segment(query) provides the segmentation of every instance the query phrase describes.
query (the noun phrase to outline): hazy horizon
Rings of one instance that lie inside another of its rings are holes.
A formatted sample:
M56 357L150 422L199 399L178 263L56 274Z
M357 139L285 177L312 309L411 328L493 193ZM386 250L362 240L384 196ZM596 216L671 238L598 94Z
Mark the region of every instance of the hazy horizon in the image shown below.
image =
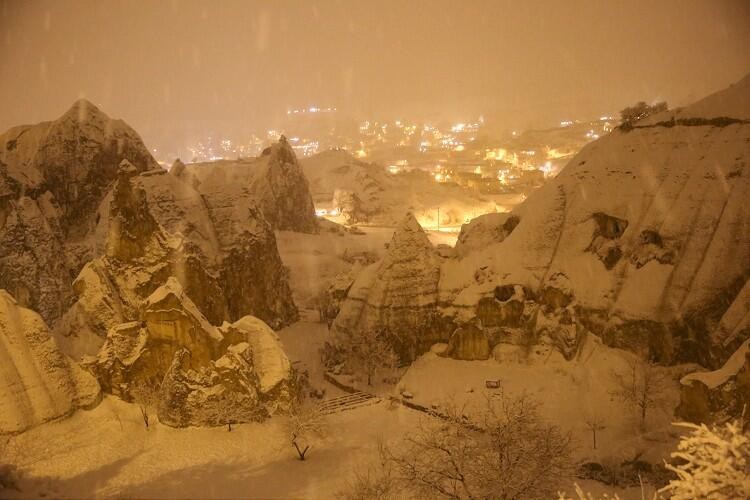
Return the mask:
M0 82L0 129L57 118L77 99L84 96L112 116L124 119L140 133L150 147L170 147L210 130L234 137L278 126L288 109L314 106L337 107L341 115L351 118L457 120L484 115L494 127L540 127L564 118L592 117L613 112L636 100L665 100L679 106L730 85L750 71L750 4L741 1L597 2L593 1L516 3L492 1L452 2L324 2L321 6L298 2L174 2L2 2L0 9L0 59L5 77Z

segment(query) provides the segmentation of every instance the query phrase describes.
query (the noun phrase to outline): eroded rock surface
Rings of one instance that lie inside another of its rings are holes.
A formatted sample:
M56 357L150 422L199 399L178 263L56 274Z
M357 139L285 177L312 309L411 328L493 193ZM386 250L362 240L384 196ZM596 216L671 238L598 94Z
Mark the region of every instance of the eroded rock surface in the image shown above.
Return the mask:
M12 292L21 305L37 310L46 321L51 323L63 314L72 299L71 281L92 254L88 239L96 222L96 209L116 178L118 166L123 159L128 159L138 173L159 168L135 131L122 121L111 119L88 101L80 100L60 118L54 121L12 128L0 136L0 286Z
M225 160L204 164L193 164L177 175L191 183L205 199L209 206L217 210L230 210L233 204L251 202L259 207L263 215L275 230L287 230L311 233L317 232L318 228L308 182L288 141L283 135L278 142L267 148L259 158L245 159L234 161Z
M697 372L684 376L681 380L680 404L676 410L678 416L692 422L701 423L724 419L728 417L738 418L746 411L746 407L750 404L750 339L744 342L732 355L722 367L714 371L706 372Z
M288 385L291 366L277 336L267 325L257 318L246 316L231 324L225 323L219 327L213 326L201 313L176 278L170 277L165 284L152 293L143 304L137 320L112 327L98 355L87 362L105 391L131 401L143 385L159 388L158 416L161 422L171 426L214 425L259 420L288 404L290 397Z
M70 359L61 353L50 332L40 315L19 305L8 292L0 289L0 409L0 434L19 432L44 422L67 415L79 408L87 408L96 405L100 398L100 389L95 379Z
M417 352L422 352L435 342L447 340L447 333L436 325L438 285L440 274L440 258L423 230L413 215L409 214L395 231L385 256L378 262L367 267L359 274L349 290L332 327L335 332L346 335L354 335L362 328L387 330L396 341L395 349L406 359L413 359Z
M140 174L127 162L122 163L114 189L100 210L100 223L98 227L100 256L87 264L73 283L78 299L60 323L58 330L64 335L77 335L87 330L102 338L113 325L137 319L140 304L170 276L176 276L191 299L210 322L235 321L248 314L255 315L277 328L296 320L297 314L288 283L286 269L280 260L273 231L251 200L239 200L223 206L209 206L200 194L180 178L162 171Z

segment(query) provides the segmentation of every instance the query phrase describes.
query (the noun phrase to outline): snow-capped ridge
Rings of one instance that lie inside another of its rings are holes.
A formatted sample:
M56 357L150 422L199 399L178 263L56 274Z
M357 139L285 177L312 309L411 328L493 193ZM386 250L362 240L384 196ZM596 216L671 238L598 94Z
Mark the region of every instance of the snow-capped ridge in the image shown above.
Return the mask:
M750 72L741 79L727 88L716 92L693 103L684 107L670 110L659 113L637 123L638 126L646 126L673 121L677 124L689 124L701 125L703 119L707 125L713 120L716 124L729 123L736 121L745 121L750 120Z

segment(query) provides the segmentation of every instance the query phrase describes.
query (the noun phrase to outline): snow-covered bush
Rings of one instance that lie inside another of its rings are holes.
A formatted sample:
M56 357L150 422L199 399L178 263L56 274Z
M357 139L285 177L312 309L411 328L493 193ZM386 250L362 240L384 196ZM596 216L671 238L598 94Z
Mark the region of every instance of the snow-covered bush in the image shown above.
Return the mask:
M364 475L358 475L344 496L357 499L372 498L553 498L559 486L572 475L572 465L570 437L558 428L541 421L537 404L524 395L514 399L499 393L494 397L488 399L487 408L472 419L459 408L450 408L444 415L427 418L412 432L396 445L381 447L381 467Z
M379 329L366 329L360 332L337 336L333 346L340 354L348 368L363 375L366 379L368 385L372 385L372 377L379 371L385 369L394 370L398 363L398 358L387 338L386 333Z
M667 110L667 102L660 102L653 105L649 105L642 101L632 106L627 107L620 111L622 127L622 129L626 131L632 129L634 123L654 114Z
M699 498L750 498L750 436L743 430L740 421L733 421L720 426L697 425L689 423L675 424L692 430L682 438L676 451L671 454L677 464L667 464L667 468L679 476L659 492L670 495L674 500L685 500Z

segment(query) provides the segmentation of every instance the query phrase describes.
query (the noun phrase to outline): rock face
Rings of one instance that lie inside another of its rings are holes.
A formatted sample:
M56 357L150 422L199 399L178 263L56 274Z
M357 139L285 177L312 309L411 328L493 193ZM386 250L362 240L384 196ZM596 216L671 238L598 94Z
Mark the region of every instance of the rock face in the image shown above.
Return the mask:
M128 400L133 398L142 384L159 386L158 416L161 422L171 426L216 425L262 419L289 402L288 382L290 377L290 364L275 333L264 323L257 318L246 316L232 324L226 323L219 327L212 326L191 300L176 278L170 277L163 286L154 291L143 304L138 320L113 326L97 356L88 363L100 381L104 390Z
M456 252L460 257L490 244L501 242L515 229L519 221L518 217L508 213L488 213L472 219L469 223L462 225L461 231L455 246Z
M422 352L435 342L447 340L446 334L436 324L438 285L440 274L440 258L416 219L410 213L394 233L387 252L382 260L365 268L358 276L351 287L332 326L334 332L345 335L356 335L360 329L380 329L388 332L394 338L396 351L405 359L413 359L417 352Z
M164 283L167 277L175 275L200 311L215 325L227 320L235 321L250 313L278 328L296 320L297 314L287 279L287 272L280 259L273 230L250 200L238 200L233 204L214 206L207 204L201 195L179 177L162 170L140 174L127 162L122 163L113 192L102 205L97 233L101 255L86 265L73 283L78 299L60 322L58 330L63 336L88 331L102 337L115 325L137 319L142 301Z
M119 163L124 159L129 160L138 172L159 168L137 134L125 122L111 119L86 100L80 100L58 120L27 126L14 127L0 136L0 286L12 292L21 305L37 310L47 322L51 322L58 318L68 306L72 295L70 284L85 262L92 257L87 239L95 223L96 209L115 179Z
M750 76L732 87L684 109L655 116L626 132L619 129L585 147L557 176L511 213L519 220L509 235L500 217L467 226L458 241L481 241L458 252L461 258L448 261L442 266L440 303L452 304L441 311L463 324L481 313L479 303L498 286L519 285L531 292L526 305L540 308L528 328L533 343L556 331L552 344L569 356L574 355L576 340L589 331L600 335L607 344L636 351L659 362L696 361L712 367L719 365L748 334L732 334L734 345L722 347L711 336L746 284L750 273L750 207L743 201L750 196L750 124L746 120L750 80ZM740 318L747 310L747 300L738 302L733 317ZM551 317L557 318L553 329L544 323Z
M317 222L307 179L304 174L288 141L283 135L278 142L266 149L261 157L253 159L232 161L219 161L206 164L191 164L184 169L176 168L176 175L184 179L198 190L210 207L217 209L230 210L233 204L253 202L259 206L263 215L275 230L286 230L310 233L318 232Z
M692 422L700 423L709 422L727 417L740 417L750 403L750 338L738 348L721 368L710 372L698 372L687 375L681 379L681 388L680 403L675 412L678 416Z
M661 363L698 362L715 369L750 335L748 326L750 257L750 166L750 75L737 84L682 110L665 112L638 123L629 131L618 129L585 147L559 174L508 215L485 216L463 227L455 257L421 266L421 260L405 257L411 263L395 279L383 262L357 278L334 325L353 333L375 322L412 331L420 351L427 350L421 336L450 337L456 327L473 324L487 337L491 351L499 344L521 347L525 356L546 356L557 350L568 359L578 356L581 341L589 332L600 336L607 345L629 349ZM395 283L430 283L426 287L413 286L408 294L381 293ZM394 238L389 254L408 254L414 243Z
M456 329L450 338L447 350L442 354L460 360L484 360L489 358L490 352L490 348L488 339L486 335L482 330L471 324L467 324Z
M22 307L4 290L0 290L0 409L0 434L19 432L44 422L67 415L79 408L87 408L96 405L100 398L100 388L93 377L60 352L51 334L43 320L37 313Z

